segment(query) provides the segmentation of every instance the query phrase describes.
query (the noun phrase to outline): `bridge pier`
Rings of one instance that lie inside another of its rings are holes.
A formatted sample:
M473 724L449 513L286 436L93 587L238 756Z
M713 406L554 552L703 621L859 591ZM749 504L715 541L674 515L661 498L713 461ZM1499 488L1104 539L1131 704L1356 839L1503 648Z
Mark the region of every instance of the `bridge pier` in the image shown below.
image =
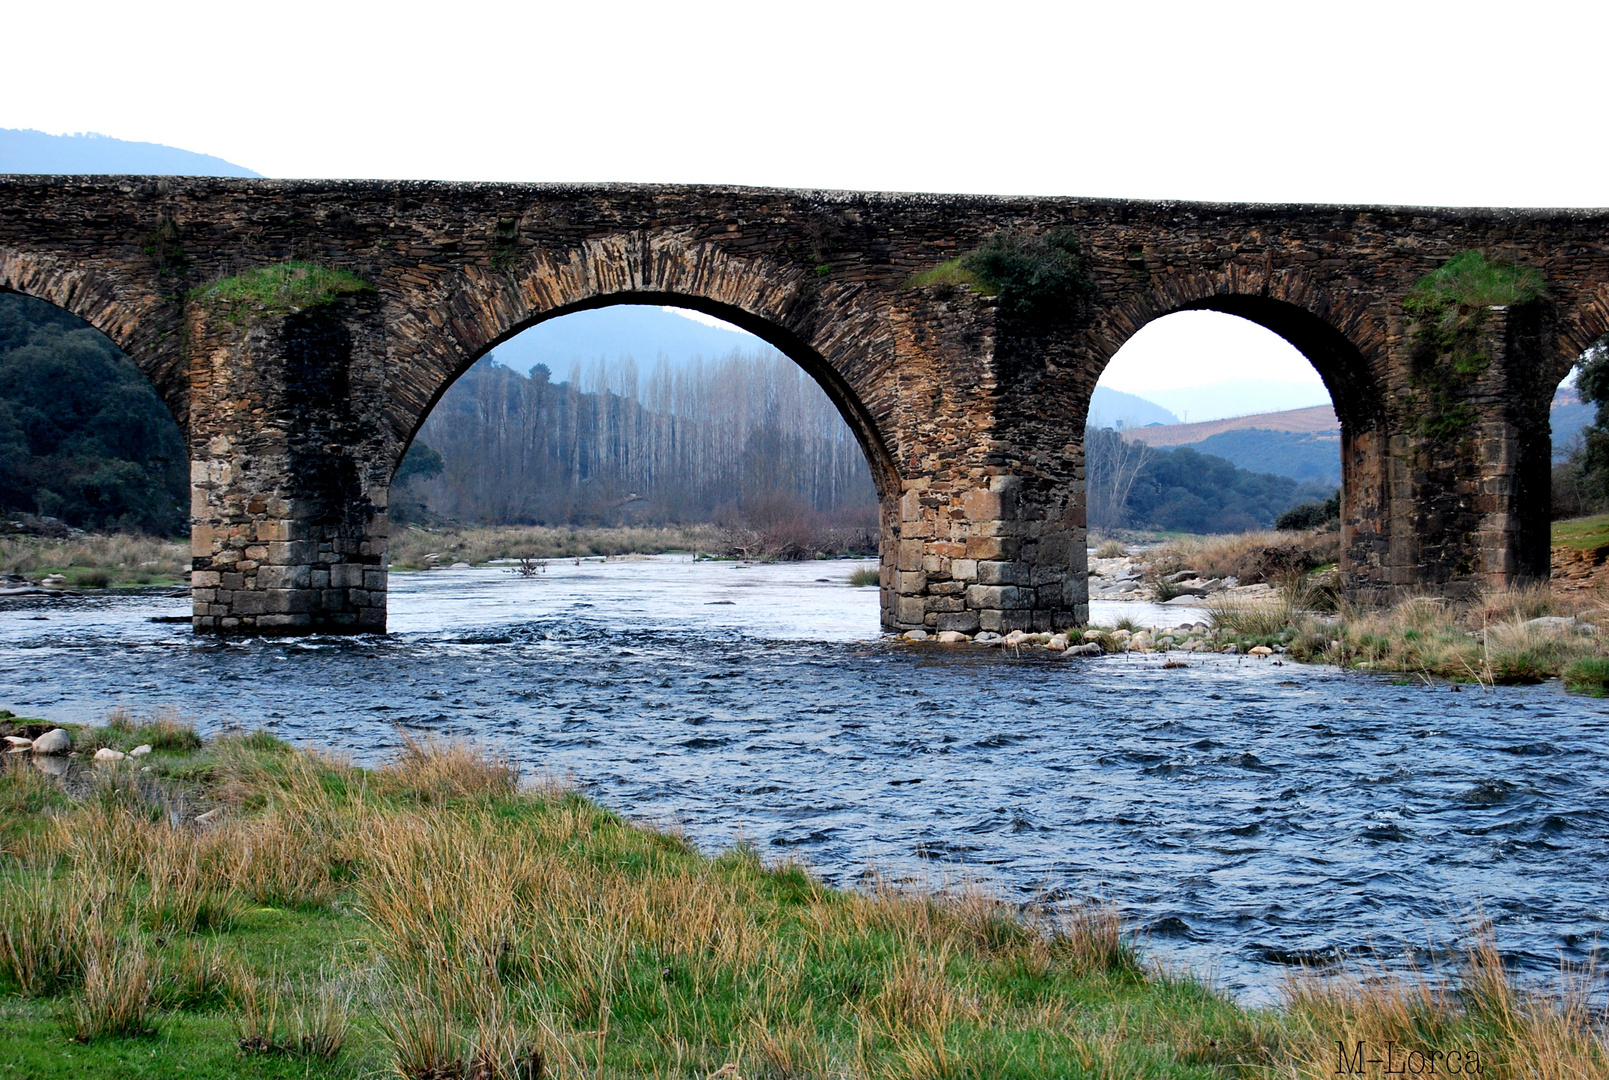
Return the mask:
M196 630L235 634L279 634L383 632L386 624L388 470L378 425L363 422L372 412L379 383L381 337L374 305L360 300L333 303L308 313L206 307L191 313L191 484L193 625Z
M905 480L899 504L899 536L892 560L885 556L884 579L896 597L890 629L964 632L1049 631L1085 623L1088 613L1083 521L1068 515L1051 515L1018 475L1000 473L955 481L920 477Z

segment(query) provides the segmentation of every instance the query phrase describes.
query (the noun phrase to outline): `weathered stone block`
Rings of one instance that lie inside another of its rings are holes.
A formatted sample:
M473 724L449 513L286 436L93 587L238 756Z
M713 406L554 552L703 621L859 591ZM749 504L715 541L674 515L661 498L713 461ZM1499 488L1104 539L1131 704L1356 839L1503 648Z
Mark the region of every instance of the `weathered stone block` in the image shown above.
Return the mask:
M971 536L967 542L967 555L969 559L997 561L1011 561L1018 557L1020 543L1016 538L993 536Z
M976 633L980 628L979 612L967 610L961 612L940 614L933 625L940 631L955 631L968 634Z
M977 610L1025 607L1031 606L1032 598L1024 595L1024 591L1014 586L997 585L993 586L976 585L966 588L966 605Z
M927 575L921 571L911 572L901 571L898 576L897 590L900 594L906 596L917 595L923 592L927 586Z
M310 587L311 567L304 565L293 565L289 566L265 566L258 568L256 580L259 588L266 589L305 589Z
M1025 568L1021 563L1000 561L978 561L976 581L981 585L1004 584L1018 584Z
M899 540L896 568L901 571L919 571L921 567L921 561L924 554L924 543L919 539L903 539Z
M978 562L974 559L962 559L958 558L951 561L951 575L955 580L965 582L976 581L978 576Z
M898 621L904 625L920 625L923 621L926 610L926 604L921 596L901 596L898 601L896 609Z
M290 521L266 519L257 522L255 526L255 536L258 541L266 542L271 541L288 541L292 539Z

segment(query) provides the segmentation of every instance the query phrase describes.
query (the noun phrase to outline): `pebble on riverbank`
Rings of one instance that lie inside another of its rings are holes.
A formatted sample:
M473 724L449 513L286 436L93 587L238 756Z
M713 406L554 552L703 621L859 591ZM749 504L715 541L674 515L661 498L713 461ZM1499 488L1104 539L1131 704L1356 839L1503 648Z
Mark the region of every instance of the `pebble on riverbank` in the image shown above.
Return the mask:
M911 644L954 645L970 644L975 646L1018 649L1036 649L1066 656L1098 656L1116 652L1221 651L1238 650L1234 645L1221 650L1216 631L1202 621L1174 626L1135 630L1123 628L1090 627L1081 632L1033 633L1014 631L1004 635L984 630L974 635L954 631L941 631L934 635L924 630L907 631L897 637L900 642ZM1249 655L1262 656L1271 655L1283 649L1258 646Z

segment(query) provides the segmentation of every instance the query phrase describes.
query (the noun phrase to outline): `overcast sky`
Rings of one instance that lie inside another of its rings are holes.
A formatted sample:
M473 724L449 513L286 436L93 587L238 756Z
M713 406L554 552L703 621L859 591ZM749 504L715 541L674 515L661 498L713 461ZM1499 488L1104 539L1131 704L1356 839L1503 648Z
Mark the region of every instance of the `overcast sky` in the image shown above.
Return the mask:
M1226 200L1550 206L1609 204L1601 113L1606 97L1602 61L1609 8L1586 3L1100 3L718 3L288 3L10 4L0 126L101 133L213 154L272 176L736 183L801 187ZM1235 354L1211 345L1190 370L1206 370Z

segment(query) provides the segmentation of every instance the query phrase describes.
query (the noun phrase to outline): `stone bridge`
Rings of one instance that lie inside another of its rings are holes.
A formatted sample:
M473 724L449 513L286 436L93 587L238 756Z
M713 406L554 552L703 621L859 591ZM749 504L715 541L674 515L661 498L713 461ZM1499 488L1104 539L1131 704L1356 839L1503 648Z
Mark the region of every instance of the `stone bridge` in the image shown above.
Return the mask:
M1091 393L1107 361L1147 321L1183 309L1210 309L1245 317L1283 336L1311 361L1328 386L1343 428L1343 583L1364 597L1422 589L1452 594L1548 576L1549 399L1580 353L1609 329L1609 211L1519 211L871 194L682 186L466 184L118 177L0 178L0 288L49 300L105 332L141 366L186 433L191 459L195 628L244 634L384 630L388 491L392 474L423 419L456 377L496 344L545 319L612 303L675 304L723 318L764 338L809 371L834 401L864 446L881 500L882 618L885 629L1047 629L1087 619L1083 429ZM1543 298L1484 319L1486 365L1472 379L1428 381L1401 300L1419 278L1466 249L1536 269L1546 280ZM1094 302L1025 319L966 286L913 286L913 276L1007 231L1030 236L1061 228L1078 236L1096 292ZM353 273L367 287L303 309L208 297L206 285L295 260ZM1454 438L1426 423L1427 412L1455 408L1465 420ZM1428 385L1453 386L1457 401L1431 400Z

